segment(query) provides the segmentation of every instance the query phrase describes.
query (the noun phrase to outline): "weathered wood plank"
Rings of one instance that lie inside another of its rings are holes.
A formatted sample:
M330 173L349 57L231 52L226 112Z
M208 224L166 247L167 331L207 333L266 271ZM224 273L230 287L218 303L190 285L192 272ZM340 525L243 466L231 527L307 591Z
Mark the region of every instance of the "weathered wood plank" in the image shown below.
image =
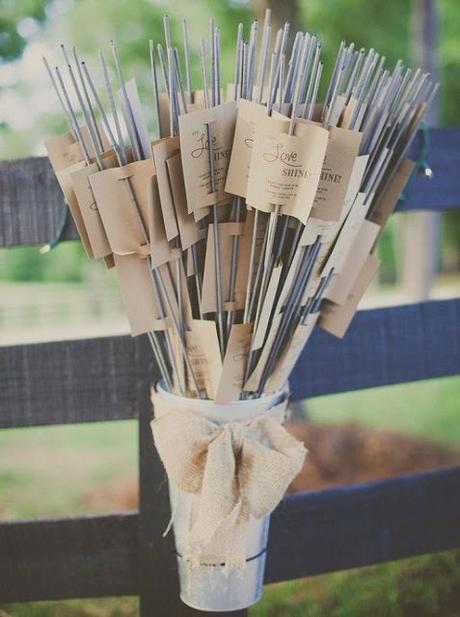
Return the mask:
M136 417L144 399L139 396L141 385L157 381L159 374L145 337L132 338L127 336L57 342L0 348L0 428L121 419Z
M115 595L134 595L138 593L138 568L143 567L138 559L137 541L138 519L137 513L60 520L0 523L0 602L28 601L46 599L62 599L80 597L99 597Z
M460 299L453 299L363 311L358 313L344 339L339 340L317 328L302 354L292 374L290 381L293 399L298 399L331 393L342 392L444 376L460 374Z
M436 210L440 211L460 207L460 175L454 170L459 168L460 160L460 127L430 128L428 135L429 144L427 154L427 161L433 172L433 178L428 178L422 174L416 173L405 192L406 199L400 201L397 209L401 211L416 210ZM415 139L409 152L409 156L415 160L419 159L421 150L422 134L420 133Z
M337 488L287 497L274 512L272 519L265 582L268 583L380 563L412 556L452 549L460 547L460 467L450 469Z
M286 497L272 515L266 576L266 583L302 577L460 547L460 468L455 468ZM139 593L139 569L144 567L137 548L138 515L128 514L60 521L0 523L0 602L7 602L80 597L112 596ZM153 569L148 571L152 586L156 589L155 577L163 578L162 571L165 567L163 550L152 553L156 558ZM169 615L153 605L150 617ZM162 597L171 589L160 589Z
M0 163L0 247L25 244L42 243L54 238L61 222L64 200L51 168L46 158L32 158ZM460 166L460 126L430 130L430 145L428 159L435 175L431 180L421 175L416 176L405 201L399 204L399 210L441 210L459 207L460 175L456 172ZM78 237L73 222L69 222L61 239L73 239ZM420 140L417 136L410 152L411 157L417 158L420 150Z
M0 348L0 428L120 419L134 417L145 402L144 394L159 375L145 338L115 337ZM291 378L292 400L319 395L450 375L460 374L460 299L362 311L357 315L346 337L341 341L318 329L302 354Z
M4 161L0 163L0 246L8 246L39 243L44 243L54 238L61 225L64 209L64 198L47 158L43 157L37 157L12 161ZM73 239L79 237L70 216L62 239Z
M150 404L147 388L144 388L144 403L141 407L139 426L139 479L140 497L139 530L139 561L142 565L139 579L140 617L149 617L156 614L167 617L175 617L177 608L180 603L177 570L172 533L165 538L161 537L168 525L171 514L166 474L153 443L150 422L152 418L152 408ZM157 567L161 562L161 568Z

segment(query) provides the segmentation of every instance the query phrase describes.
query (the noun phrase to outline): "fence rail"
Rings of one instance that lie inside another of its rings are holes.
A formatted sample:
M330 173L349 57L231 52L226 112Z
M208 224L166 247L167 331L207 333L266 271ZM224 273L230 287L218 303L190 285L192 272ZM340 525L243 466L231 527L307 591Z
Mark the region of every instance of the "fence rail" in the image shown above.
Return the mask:
M286 497L272 515L265 582L269 583L383 562L424 553L438 551L460 545L460 526L458 522L460 507L460 468L432 472ZM0 598L6 602L84 597L134 595L139 593L142 562L138 550L139 515L135 514L115 515L46 521L18 522L0 525L0 552L16 556L13 561L5 560L0 561ZM172 551L169 555L157 552L151 585L162 572L174 577L174 558ZM154 545L163 541L160 528L152 538Z
M145 339L120 336L104 338L34 344L0 348L0 428L122 419L136 417L141 401L148 397L150 386L160 377ZM294 400L320 395L456 374L460 373L460 299L359 311L344 340L340 340L318 329L301 355L291 380L292 396Z

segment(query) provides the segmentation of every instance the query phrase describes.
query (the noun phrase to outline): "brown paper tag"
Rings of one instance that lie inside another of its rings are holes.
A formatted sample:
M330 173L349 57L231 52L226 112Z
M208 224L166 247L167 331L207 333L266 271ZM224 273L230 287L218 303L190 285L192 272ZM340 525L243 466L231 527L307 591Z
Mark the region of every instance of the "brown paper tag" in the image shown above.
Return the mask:
M373 279L378 269L380 263L376 255L370 254L366 260L357 277L353 286L348 295L346 302L341 306L328 301L322 304L319 326L324 330L340 338L344 336L356 312L359 302Z
M154 330L164 330L168 324L167 320L160 320L158 308L149 271L148 261L140 259L135 255L119 256L115 254L114 259L119 281L121 296L130 326L132 337Z
M226 403L239 400L243 385L245 369L252 335L252 324L246 323L241 324L234 324L231 329L224 360L220 379L215 398L217 403Z
M244 223L219 223L220 256L222 291L224 306L224 310L236 310L244 308L245 291L236 285L235 294L235 300L230 306L227 304L229 285L232 247L234 235L243 235ZM201 305L201 309L203 313L215 312L217 310L214 242L213 235L215 226L211 223L208 227L208 234L206 246L206 252L203 279Z
M225 188L226 192L246 198L252 152L254 137L257 122L266 118L267 112L265 107L254 102L242 99L238 103L238 112L237 116L232 150Z
M154 269L164 264L172 259L171 248L166 235L161 209L160 198L158 188L157 176L153 175L147 185L148 195L148 230L150 242L150 249L151 267Z
M59 171L76 163L84 160L83 153L79 144L75 140L71 132L57 136L45 141L45 147L52 166L55 172ZM80 129L82 137L87 149L90 158L93 159L95 155L89 132L86 126L82 126ZM110 150L110 146L102 126L97 122L98 131L101 137L104 152Z
M366 197L365 193L358 193L351 209L341 228L331 252L321 270L323 274L327 274L333 267L337 274L341 269L348 254L349 249L353 244L364 220L367 213L367 206L363 204Z
M89 179L92 174L97 173L99 169L96 163L92 164L78 171L71 173L70 177L79 207L92 250L94 258L99 258L109 256L112 251L106 235ZM105 154L103 160L105 168L111 168L117 166L117 160L112 151Z
M306 317L305 324L300 323L297 327L292 337L289 341L287 346L283 351L268 381L265 389L265 393L270 393L279 390L287 381L290 374L298 360L302 351L309 339L318 320L319 312L311 314Z
M151 159L131 163L122 167L104 170L90 176L90 181L108 239L113 252L119 255L123 255L135 253L146 258L149 250L135 208L131 202L129 195L128 179L133 191L145 228L148 229L149 207L149 184L154 173L154 165Z
M273 268L268 287L263 302L252 343L252 349L259 349L263 345L270 319L270 317L273 307L279 282L283 267L281 263Z
M188 214L180 151L168 159L166 162L172 194L174 200L175 212L181 243L182 250L186 250L202 238L201 231L192 214Z
M329 138L324 161L311 215L323 220L339 220L356 158L358 154L362 137L361 133L342 128L332 127L329 132Z
M215 399L217 390L221 376L222 368L222 362L215 321L197 320L192 320L189 331L186 334L187 348L193 369L194 374L200 388L205 390L209 398ZM193 390L193 385L189 387Z
M268 334L260 356L255 368L244 385L244 390L251 391L257 391L266 365L277 333L282 319L282 313L275 314L272 320Z
M158 182L158 187L160 196L160 200L164 223L168 240L172 240L179 235L179 231L176 218L173 195L170 183L166 160L179 152L180 146L178 137L170 137L152 143L152 150Z
M68 132L67 133L57 136L45 141L45 146L49 159L54 171L56 172L73 165L83 160L83 155L80 147L73 137L72 133Z
M170 136L171 133L170 122L169 95L165 92L159 92L159 106L160 116L159 121L160 139Z
M224 190L225 183L232 145L236 118L236 102L231 102L206 110L199 110L179 117L179 126L182 162L187 200L189 212L214 204L228 197ZM216 193L211 193L209 161L209 151L206 126L207 122L212 122L212 126L215 173Z
M125 99L121 92L118 93L120 105L127 129L130 134L131 144L138 138L142 154L144 158L150 156L150 141L151 141L144 116L143 110L138 91L136 80L132 78L126 82L125 87L130 107L130 112L125 104ZM131 113L134 119L136 135L132 135L130 132L131 121L130 123Z
M311 123L297 123L295 136L287 135L289 121L273 118L267 118L258 123L255 135L247 193L247 200L250 205L266 212L272 212L275 206L281 206L283 214L290 215L305 223L312 208L320 176L328 139L328 131Z
M370 220L378 224L383 228L394 209L395 208L401 193L406 185L415 167L415 162L409 159L405 159L401 164L387 188L382 198L377 203L372 205L369 217Z
M87 254L89 258L94 258L93 252L86 227L83 218L74 189L71 177L72 174L86 167L84 160L71 165L55 172L59 184L64 194L81 240Z
M348 250L346 257L338 275L334 279L332 283L325 292L324 298L341 305L345 303L367 258L375 243L380 231L380 226L368 220L364 220L356 236L355 240Z

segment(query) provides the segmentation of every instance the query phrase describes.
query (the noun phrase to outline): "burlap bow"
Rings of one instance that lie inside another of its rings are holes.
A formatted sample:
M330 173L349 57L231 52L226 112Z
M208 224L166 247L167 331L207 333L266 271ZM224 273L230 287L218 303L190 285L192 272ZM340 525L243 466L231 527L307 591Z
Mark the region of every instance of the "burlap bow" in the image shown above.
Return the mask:
M227 423L220 426L205 418L191 412L172 409L152 422L152 430L156 446L167 472L169 480L177 489L195 494L198 500L189 528L189 549L184 557L191 566L201 563L224 563L229 567L244 569L246 561L246 540L247 526L251 516L257 520L269 514L281 500L289 484L302 468L306 452L304 446L288 433L275 418L286 408L286 403L282 403L283 409L279 406L245 423Z

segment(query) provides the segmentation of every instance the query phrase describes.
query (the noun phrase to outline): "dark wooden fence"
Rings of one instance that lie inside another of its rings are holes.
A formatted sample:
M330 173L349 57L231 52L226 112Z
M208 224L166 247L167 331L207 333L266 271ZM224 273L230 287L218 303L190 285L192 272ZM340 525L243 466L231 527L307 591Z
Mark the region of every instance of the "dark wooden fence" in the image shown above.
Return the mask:
M5 347L0 347L0 428L5 428L138 418L140 503L138 512L41 521L0 522L0 602L130 595L139 595L142 617L201 614L179 604L175 560L170 539L160 537L170 515L164 472L154 450L150 429L149 388L158 376L145 340L117 337ZM460 467L286 497L273 514L265 581L269 583L460 547ZM443 376L460 374L460 298L359 312L343 342L317 330L299 361L291 381L293 399ZM63 201L47 161L40 158L0 164L0 247L45 242L53 238L61 222ZM435 178L416 177L399 210L443 210L460 207L460 128L432 130L429 159ZM64 231L65 240L77 237L72 223Z

